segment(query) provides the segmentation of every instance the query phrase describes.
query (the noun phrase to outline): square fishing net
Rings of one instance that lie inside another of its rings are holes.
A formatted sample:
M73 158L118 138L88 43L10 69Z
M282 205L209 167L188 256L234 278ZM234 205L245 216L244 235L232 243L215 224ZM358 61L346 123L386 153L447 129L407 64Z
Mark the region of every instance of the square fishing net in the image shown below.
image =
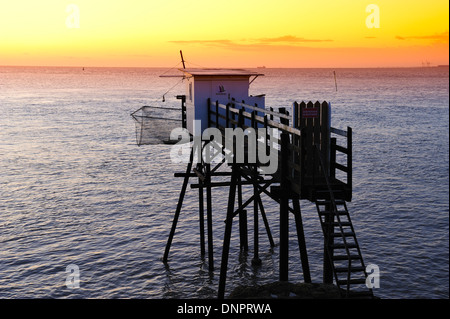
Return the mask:
M138 146L145 145L151 145L164 143L171 144L178 142L170 140L170 134L173 129L182 127L181 111L180 109L160 107L144 106L131 114L135 122L136 134L136 141Z

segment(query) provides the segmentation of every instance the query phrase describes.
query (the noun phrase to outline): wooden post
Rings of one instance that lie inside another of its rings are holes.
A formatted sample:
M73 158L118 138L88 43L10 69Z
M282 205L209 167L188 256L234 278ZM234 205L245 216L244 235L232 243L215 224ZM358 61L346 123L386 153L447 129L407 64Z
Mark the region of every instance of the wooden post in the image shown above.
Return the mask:
M211 100L209 97L207 100L207 127L211 127L211 104L212 106Z
M177 95L176 97L177 99L181 99L181 103L182 117L182 128L187 128L186 115L186 95Z
M216 128L219 128L219 103L217 99L216 104L216 108L215 106L216 112Z
M231 103L227 103L226 108L226 116L225 114L226 119L225 128L229 128L229 116L230 110L229 112L230 104Z
M186 173L184 179L178 202L174 216L171 229L168 240L166 246L163 258L163 262L167 262L170 249L171 245L175 232L178 220L181 210L186 190L188 183L193 161L194 153L195 146L193 146L191 150L191 153L189 162L186 169Z
M257 181L257 177L254 173L252 178L254 185L253 184L254 195L253 193L254 198L253 202L254 214L253 219L254 217L254 256L251 262L253 266L259 265L261 264L261 260L259 257L259 229L258 202L257 197L258 195L256 185Z
M308 157L306 145L307 139L307 135L306 120L303 115L303 110L306 106L306 103L302 101L299 105L299 122L298 124L301 131L300 143L301 149L301 154L300 158L301 166L301 185L303 185L305 178L307 175L307 167Z
M298 242L299 246L300 255L302 266L304 281L307 283L312 283L311 278L308 258L305 239L303 226L300 207L299 199L296 195L292 200L293 202L294 213L296 225Z
M231 115L231 121L232 119L231 123L232 123L231 125L233 129L237 127L236 120L236 113L232 112Z
M187 118L186 101L186 97L184 94L182 97L182 127L186 129L187 127Z
M322 156L327 173L330 174L330 133L329 128L330 130L329 108L329 104L323 101L321 111L320 117L321 115L321 150Z
M292 109L293 115L292 113L293 122L293 126L294 128L298 128L299 126L299 104L295 101L294 100Z
M208 252L209 270L212 271L214 270L213 247L213 243L212 220L212 206L211 183L211 172L210 165L208 162L205 167L206 173L206 179L207 183L206 187L207 199L207 218L208 246Z
M305 138L306 142L305 141L306 157L307 157L306 162L306 174L311 177L314 171L314 159L315 153L313 147L313 119L311 118L304 118L305 122L306 134ZM314 103L310 102L309 101L306 105L306 108L302 109L302 111L308 108L312 108Z
M250 163L253 164L253 178L252 176L253 184L253 193L254 201L253 199L254 215L254 256L252 260L252 265L256 266L261 264L261 260L259 257L259 229L258 202L259 192L258 194L257 185L258 182L257 177L258 175L256 163ZM256 123L256 119L255 118L256 112L252 110L251 115L251 127L255 130L255 134L257 134ZM255 137L256 147L257 145L257 135ZM249 157L246 161L249 162ZM247 154L247 158L248 157L249 154ZM257 155L257 149L256 152Z
M321 149L321 130L320 115L322 108L321 103L317 101L318 102L314 103L314 108L318 109L319 111L319 117L313 119L313 130L314 134L313 141L313 150L315 156L317 154L314 150L314 146L316 146L320 151ZM316 156L314 164L314 172L317 176L321 176L322 175L322 171L319 164L320 162L318 158ZM327 167L323 169L327 170Z
M279 277L280 281L288 281L288 276L289 234L289 199L288 194L289 190L288 181L288 169L289 143L289 135L286 133L281 133L281 178L280 201L280 252Z
M323 284L333 284L333 277L332 256L329 256L328 251L328 247L333 244L334 241L331 235L333 231L334 213L332 213L332 209L334 209L331 204L325 205L325 209L328 213L326 214L324 219L325 223L324 228L325 226L325 231L323 257Z
M330 170L330 181L333 182L336 178L336 149L337 139L334 137L330 139L330 166L329 164Z
M200 236L200 241L201 255L204 256L205 254L205 250L204 221L204 199L203 194L204 196L203 187L203 182L200 177L198 177L199 191L199 216ZM201 168L201 164L197 164L197 170L199 171L203 170Z
M351 201L352 193L352 129L351 127L347 127L347 170L348 168L347 177L347 184L350 192L346 199L347 201Z
M247 212L245 209L241 209L242 205L243 205L242 196L242 180L240 175L239 174L238 183L238 203L240 211L239 214L239 221L240 243L240 248L245 251L248 251L248 233L247 222L248 224L247 216Z
M259 209L261 213L268 237L271 247L274 247L275 245L270 229L269 225L265 212L260 195L258 192L258 197Z
M234 209L234 205L235 199L237 182L239 173L236 164L232 164L232 170L231 183L229 193L228 205L223 244L222 253L221 268L220 273L218 293L218 298L223 299L224 297L228 263L229 248L230 244L232 225Z
M269 130L268 120L268 116L266 115L265 114L264 119L265 135L265 141L264 139L265 145L265 155L270 154L270 150L271 144Z
M282 107L280 108L279 109L279 113L287 115L289 115L289 112L285 109L287 108ZM289 120L285 118L280 118L280 123L285 125L289 125Z
M294 151L293 156L293 163L298 165L299 168L300 166L300 172L298 169L294 170L294 174L293 178L294 178L296 184L301 186L301 165L302 161L301 140L301 136L295 135L293 135L293 139L292 143L297 147L296 151ZM300 107L298 103L294 101L293 106L293 127L298 129L302 128L300 126Z

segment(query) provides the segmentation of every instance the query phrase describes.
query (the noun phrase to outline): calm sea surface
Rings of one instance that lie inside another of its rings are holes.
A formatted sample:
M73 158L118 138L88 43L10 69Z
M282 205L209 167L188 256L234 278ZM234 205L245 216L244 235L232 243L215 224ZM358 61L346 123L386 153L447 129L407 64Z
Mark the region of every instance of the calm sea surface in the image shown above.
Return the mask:
M168 265L161 261L182 182L174 173L185 171L185 165L170 162L170 145L136 146L135 125L129 114L144 105L179 107L179 102L173 96L185 93L183 84L174 87L166 96L166 102L162 103L163 94L179 82L178 78L158 78L168 69L67 68L0 67L0 298L215 298L218 285L227 191L223 189L213 189L215 272L208 272L208 258L202 259L199 247L197 191L189 189L172 246ZM348 126L353 128L354 179L353 201L348 205L366 264L377 264L380 270L380 286L374 293L382 298L449 298L449 68L405 68L399 69L337 69L337 93L332 69L264 69L265 76L257 79L251 86L251 94L266 94L266 106L289 108L293 101L310 100L330 101L332 106L332 127L344 129ZM251 267L252 249L246 255L238 253L237 227L233 227L226 295L239 284L266 283L278 280L278 245L272 250L262 228L260 242L261 268ZM322 280L322 238L317 212L311 203L301 201L309 257L314 283ZM289 279L294 282L302 279L296 236L292 231L291 239ZM263 198L274 238L278 242L278 206ZM80 287L72 290L66 286L67 268L70 264L79 267Z

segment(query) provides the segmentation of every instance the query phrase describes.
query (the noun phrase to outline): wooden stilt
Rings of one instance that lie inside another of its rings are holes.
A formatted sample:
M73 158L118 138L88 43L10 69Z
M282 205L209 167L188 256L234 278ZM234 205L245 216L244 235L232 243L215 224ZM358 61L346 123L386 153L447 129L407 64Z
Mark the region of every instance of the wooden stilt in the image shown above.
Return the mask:
M208 243L208 252L209 270L212 271L214 270L213 247L213 242L212 219L212 205L211 182L211 173L210 164L208 163L205 168L206 170L206 177L207 185L206 183L207 203L207 221Z
M203 183L199 176L198 180L199 186L199 217L200 237L200 245L201 255L204 256L205 254L205 236L204 231L205 233L204 220L204 196ZM197 170L201 172L201 164L197 164Z
M238 169L233 163L232 167L232 171L233 169L231 180L232 182L230 187L228 203L227 214L225 228L225 232L224 236L223 245L221 265L218 293L218 299L223 299L224 298L226 278L227 274L228 260L229 250L231 235L233 217L234 209L234 205L236 192L236 188L238 177Z
M243 204L242 199L242 180L240 175L239 174L238 183L238 194L239 216L239 221L240 243L240 248L244 251L248 251L248 233L247 222L248 224L247 215L247 211L244 209L242 209Z
M254 172L253 177L254 184L253 187L254 192L253 196L253 200L254 216L253 215L254 221L254 255L252 261L252 265L257 266L261 264L261 260L259 257L259 224L258 207L259 205L258 200L258 196L259 196L256 184L257 184L257 177L256 172Z
M254 220L254 256L252 260L252 265L257 266L261 265L261 260L259 257L259 220L258 211L259 206L258 177L258 169L256 164L251 168L252 172L253 190L253 194ZM256 112L254 110L251 114L251 126L256 132L257 130L256 116ZM255 151L257 151L258 143L256 143ZM247 161L251 161L248 159L247 157ZM256 136L255 142L257 138ZM249 156L249 154L246 155Z
M324 219L325 221L324 241L323 262L323 283L328 284L333 284L333 267L332 256L329 256L328 249L327 245L332 245L333 239L331 235L333 231L333 227L332 224L334 220L334 214L327 214ZM327 204L325 210L330 212L332 208L330 204Z
M259 204L259 208L262 216L265 227L268 237L271 247L274 247L275 245L270 229L270 227L265 212L260 195L258 192L258 197L257 199Z
M293 203L295 220L299 247L300 255L302 266L304 281L307 283L311 283L311 278L308 257L306 248L306 244L304 232L302 220L300 207L299 198L295 197L292 201Z
M179 216L181 211L182 205L187 187L192 166L194 154L194 147L192 147L190 157L190 159L186 169L186 175L185 175L181 191L180 193L178 202L174 216L171 229L168 240L166 245L164 254L163 258L163 262L167 262L170 249L171 245L175 232Z
M287 178L288 170L287 166L289 151L288 147L289 141L289 135L282 132L281 137L281 174L280 197L280 253L279 257L280 261L279 268L279 277L280 281L288 281L288 261L289 255L288 251L289 237L289 200L288 195L289 189L287 184L288 182Z

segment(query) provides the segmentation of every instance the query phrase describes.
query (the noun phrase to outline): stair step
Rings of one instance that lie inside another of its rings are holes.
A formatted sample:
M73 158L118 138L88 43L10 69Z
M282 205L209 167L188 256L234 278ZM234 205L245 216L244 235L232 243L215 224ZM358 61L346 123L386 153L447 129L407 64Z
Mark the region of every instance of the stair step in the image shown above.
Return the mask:
M361 256L357 255L349 255L351 256L345 255L335 255L334 257L333 255L333 260L357 260L361 259Z
M331 237L348 237L355 236L355 233L353 232L345 232L343 233L339 232L337 233L333 233L332 232Z
M356 248L359 246L355 243L347 243L347 245L343 244L334 244L330 245L330 248L335 249L345 249L346 247L350 249L352 248Z
M346 211L341 211L333 212L333 213L330 211L319 211L320 216L321 215L324 215L337 214L341 216L347 215L349 213Z
M350 279L350 281L346 280L348 279L344 279L342 280L338 280L338 285L347 285L348 283L353 284L365 284L366 282L366 280L364 279Z
M360 266L355 266L350 268L350 272L355 272L364 271L365 269L364 267ZM348 267L339 267L335 268L336 273L337 272L348 272Z
M336 227L341 225L342 226L352 226L352 223L350 222L341 222L339 225L339 222L332 222L331 225ZM328 226L328 223L325 222L321 223L325 226Z
M340 226L338 225L345 226L352 226L352 223L350 222L342 222L342 220L339 224L339 222L333 222L333 226Z
M316 203L318 205L327 205L331 204L331 201L329 200L317 200ZM335 204L340 205L341 205L345 204L345 200L337 199L335 200Z

